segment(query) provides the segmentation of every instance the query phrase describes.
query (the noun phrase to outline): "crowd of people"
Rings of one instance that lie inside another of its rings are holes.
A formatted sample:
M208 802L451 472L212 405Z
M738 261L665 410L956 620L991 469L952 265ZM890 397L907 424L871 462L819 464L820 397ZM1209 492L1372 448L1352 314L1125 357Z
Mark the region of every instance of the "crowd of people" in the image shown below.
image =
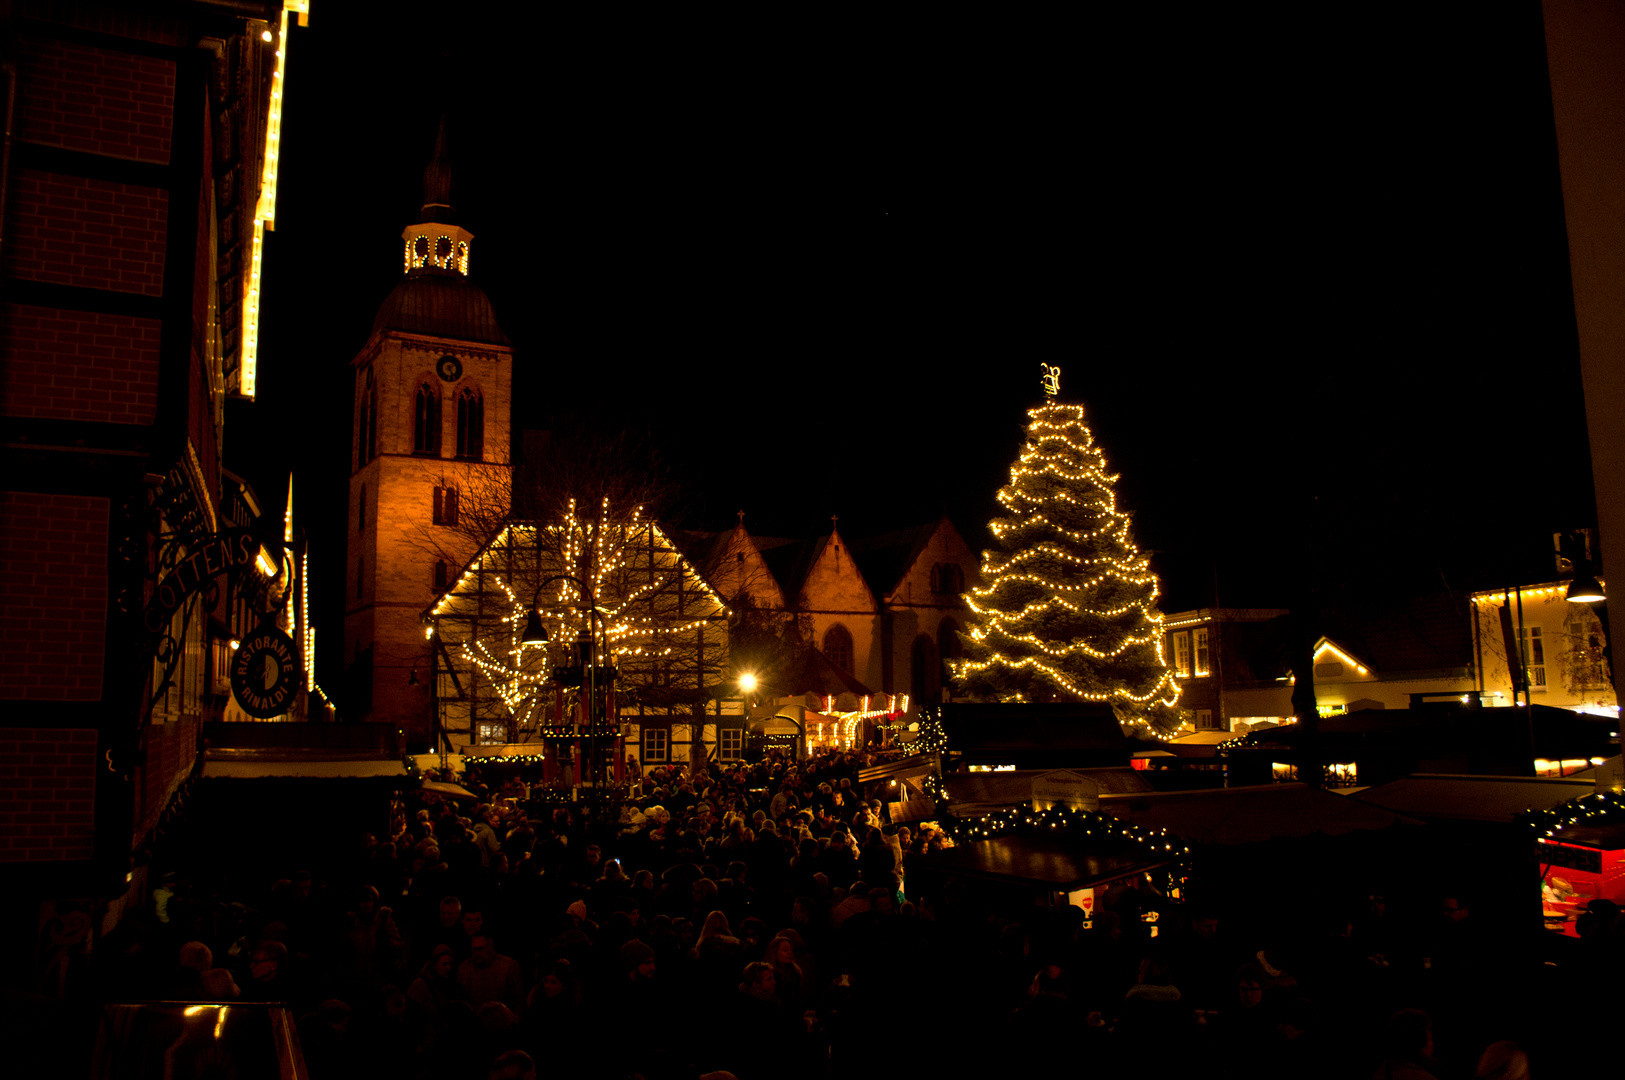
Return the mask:
M1487 976L1469 896L1444 897L1431 920L1403 925L1375 892L1358 897L1312 937L1242 940L1229 934L1223 903L1161 903L1155 933L1135 908L1055 906L1012 907L950 877L934 893L911 887L909 863L953 841L934 824L888 824L884 806L859 784L862 753L829 751L810 760L650 769L611 814L541 798L514 776L488 786L476 772L462 778L477 803L410 791L397 800L386 836L331 823L348 857L323 867L205 888L182 873L110 935L96 960L109 997L285 1002L298 1014L301 1043L313 1080L350 1075L518 1080L535 1076L806 1078L910 1074L959 1077L1003 1062L1022 1071L1120 1068L1141 1075L1399 1078L1528 1076L1525 1051L1487 1026L1434 1020ZM1620 941L1617 913L1597 940Z

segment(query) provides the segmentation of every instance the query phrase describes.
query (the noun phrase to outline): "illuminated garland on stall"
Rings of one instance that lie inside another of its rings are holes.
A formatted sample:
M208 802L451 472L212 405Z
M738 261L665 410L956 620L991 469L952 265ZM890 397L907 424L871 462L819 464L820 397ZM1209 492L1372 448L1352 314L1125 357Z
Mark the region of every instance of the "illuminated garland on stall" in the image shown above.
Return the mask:
M1177 722L1169 713L1176 707L1181 691L1164 654L1163 617L1156 605L1160 586L1147 558L1130 537L1130 515L1117 509L1114 488L1118 476L1106 472L1104 456L1085 423L1082 406L1050 403L1029 410L1028 438L997 499L1010 515L989 525L1002 550L985 550L981 570L983 584L965 595L972 614L968 657L949 661L953 675L972 695L1004 701L1026 701L1035 680L1077 700L1122 703L1125 727L1158 736ZM1078 515L1098 519L1094 528L1070 528ZM1160 726L1147 719L1148 712L1159 714Z
M1010 808L991 811L973 818L945 817L940 824L955 844L1011 836L1063 836L1072 841L1135 843L1149 857L1171 856L1177 861L1164 870L1168 887L1182 890L1188 877L1191 849L1185 841L1163 829L1148 829L1101 812L1054 806L1048 809Z
M1604 825L1625 825L1625 795L1611 790L1592 793L1548 809L1529 809L1519 816L1519 822L1542 837L1563 841L1562 830L1571 826L1591 824Z

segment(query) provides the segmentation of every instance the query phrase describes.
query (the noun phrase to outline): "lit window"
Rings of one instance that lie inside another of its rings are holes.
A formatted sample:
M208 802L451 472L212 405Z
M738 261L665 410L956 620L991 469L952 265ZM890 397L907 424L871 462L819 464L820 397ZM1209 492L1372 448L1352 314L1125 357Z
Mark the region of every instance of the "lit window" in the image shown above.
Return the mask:
M476 721L475 726L475 740L477 745L499 745L507 743L508 738L506 721Z
M1191 677L1191 663L1190 636L1188 632L1181 631L1171 635L1172 639L1174 658L1174 672L1177 677L1186 678Z
M1520 649L1522 661L1527 672L1529 689L1536 692L1544 691L1547 685L1542 629L1539 625L1520 628Z
M1213 730L1217 728L1213 715L1212 710L1202 709L1196 710L1196 726L1198 730Z
M743 728L726 727L720 731L720 739L719 756L724 760L736 760L742 757L744 732Z
M1210 675L1209 630L1205 627L1194 629L1195 661L1194 674L1199 677Z

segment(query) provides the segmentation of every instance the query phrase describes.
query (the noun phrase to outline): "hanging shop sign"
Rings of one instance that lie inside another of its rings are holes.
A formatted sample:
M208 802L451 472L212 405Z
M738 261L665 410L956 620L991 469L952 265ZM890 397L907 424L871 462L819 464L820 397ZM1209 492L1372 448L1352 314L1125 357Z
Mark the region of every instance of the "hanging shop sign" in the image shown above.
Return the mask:
M231 669L231 686L238 704L246 713L259 719L269 719L288 712L293 705L299 687L300 669L294 644L290 637L272 624L264 624L244 639L234 654Z
M261 541L247 529L232 529L213 534L195 544L190 554L179 562L171 572L160 581L145 611L145 624L150 633L162 633L176 612L195 594L208 586L222 573L234 573L254 566L262 551Z

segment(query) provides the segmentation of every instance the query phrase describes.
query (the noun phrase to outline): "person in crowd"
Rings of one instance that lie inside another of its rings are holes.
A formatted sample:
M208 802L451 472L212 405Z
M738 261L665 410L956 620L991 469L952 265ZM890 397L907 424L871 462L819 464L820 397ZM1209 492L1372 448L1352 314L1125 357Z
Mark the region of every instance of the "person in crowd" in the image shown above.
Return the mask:
M1403 1009L1392 1014L1387 1021L1384 1037L1384 1055L1371 1080L1434 1080L1443 1075L1433 1057L1435 1051L1432 1018L1427 1012L1416 1009Z
M467 1000L466 994L456 977L457 963L453 950L448 944L436 945L431 955L407 989L407 997L424 1023L437 1026L446 1007L454 1000Z
M467 999L476 1009L490 1002L500 1002L516 1013L522 1009L525 990L518 961L498 953L493 938L482 930L471 941L472 955L457 967L457 982Z
M1515 1041L1499 1041L1488 1046L1480 1057L1474 1073L1475 1080L1529 1080L1530 1074L1528 1056Z
M286 946L281 941L265 940L252 950L248 966L249 980L242 989L241 996L244 1000L262 1002L294 1002L298 996L291 977L286 972L289 956Z

